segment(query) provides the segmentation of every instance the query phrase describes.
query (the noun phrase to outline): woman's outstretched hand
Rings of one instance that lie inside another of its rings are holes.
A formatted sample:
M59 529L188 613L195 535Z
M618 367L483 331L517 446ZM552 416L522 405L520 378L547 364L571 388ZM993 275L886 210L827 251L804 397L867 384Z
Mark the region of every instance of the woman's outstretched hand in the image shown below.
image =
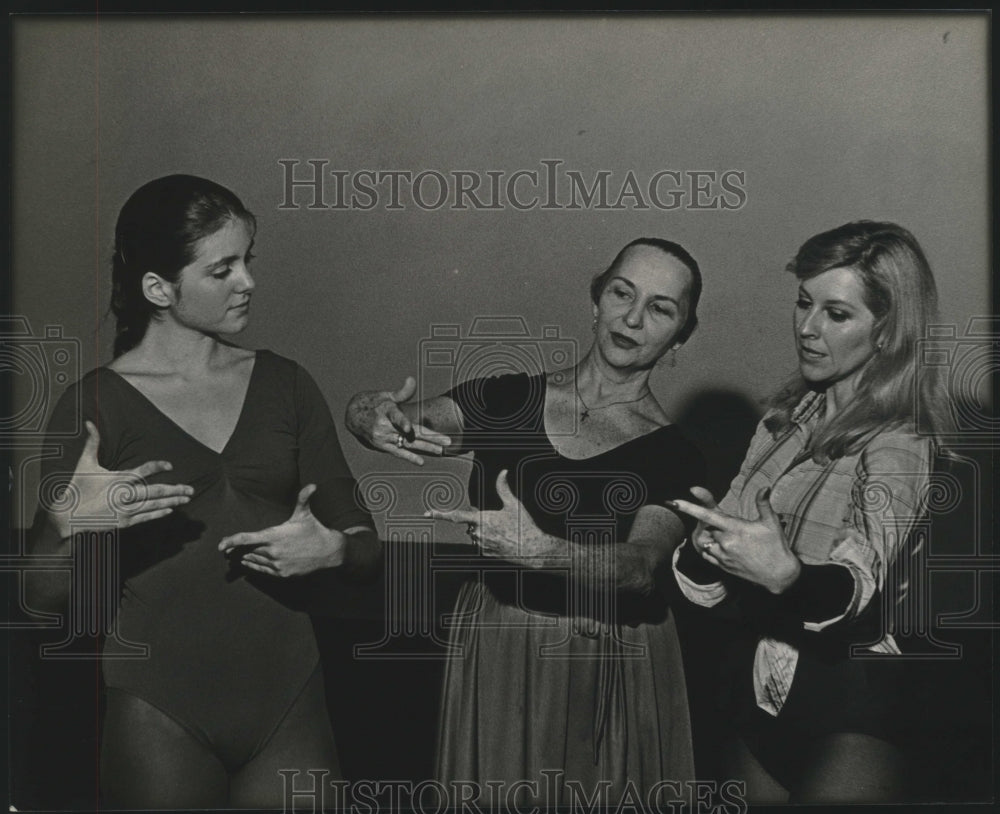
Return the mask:
M60 537L68 537L72 532L72 515L88 518L88 527L94 528L94 518L107 518L106 528L125 528L166 516L176 507L188 503L194 491L191 486L184 484L149 484L146 480L149 476L172 470L172 463L161 460L148 461L132 469L115 471L104 468L97 462L100 439L97 427L90 421L86 421L87 438L74 472L65 492L60 494L47 509Z
M501 470L496 481L496 489L503 505L501 509L482 511L472 508L444 511L432 510L425 512L424 516L460 524L466 524L469 536L484 555L516 563L531 568L546 568L546 562L558 554L557 540L539 529L524 506L512 493L507 482L507 470Z
M322 569L342 565L345 556L346 536L341 532L324 526L311 512L309 501L316 488L315 484L308 484L299 493L296 505L289 519L278 525L253 532L242 532L223 538L217 547L228 556L238 557L241 563L252 570L278 577L300 576Z
M780 520L770 504L770 488L761 489L756 496L758 519L746 520L719 511L707 490L696 487L691 491L705 506L682 500L668 501L668 505L697 519L699 523L691 539L703 558L734 576L762 586L773 593L781 593L793 584L800 574L801 562L791 549L785 537Z
M398 406L408 401L416 393L416 380L408 376L402 387L396 391L367 391L356 394L350 401L346 409L345 422L347 428L367 447L394 455L417 465L423 465L424 460L418 453L440 456L452 442L449 436L434 431L420 424L413 424Z

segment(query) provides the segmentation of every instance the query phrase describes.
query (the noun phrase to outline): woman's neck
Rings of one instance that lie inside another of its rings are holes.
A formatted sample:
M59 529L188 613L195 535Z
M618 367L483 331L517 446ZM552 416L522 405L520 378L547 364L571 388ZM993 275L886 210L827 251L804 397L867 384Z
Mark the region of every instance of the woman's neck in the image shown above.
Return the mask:
M836 382L825 389L825 407L824 420L827 424L833 417L843 410L854 397L856 389L856 377L852 376Z
M196 378L219 364L221 356L228 351L229 346L219 341L216 336L195 331L169 323L151 322L142 340L135 349L132 363L146 373L172 373Z
M640 399L648 390L649 369L632 369L624 370L610 366L591 350L576 368L576 384L578 391L590 397L586 400L598 403L609 400Z

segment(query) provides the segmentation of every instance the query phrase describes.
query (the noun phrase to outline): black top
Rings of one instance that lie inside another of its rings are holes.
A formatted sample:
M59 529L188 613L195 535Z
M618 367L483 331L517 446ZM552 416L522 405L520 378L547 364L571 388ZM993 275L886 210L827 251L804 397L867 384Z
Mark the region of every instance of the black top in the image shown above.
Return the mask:
M494 486L500 470L507 469L509 486L541 530L553 536L584 544L626 542L638 509L647 504L659 505L669 499L689 497L690 486L705 483L705 462L699 450L673 425L664 426L586 459L567 458L556 451L546 432L544 422L546 375L513 374L464 382L445 394L456 402L464 415L463 447L475 453L468 489L470 502L477 508L498 509L502 504ZM557 573L532 571L499 573L491 567L487 585L500 601L515 602L535 611L563 614L580 612L580 607L570 604L565 578ZM658 577L659 590L650 596L618 591L618 620L631 623L660 621L665 616L673 579L668 565ZM518 582L523 593L518 601Z
M141 697L198 731L220 728L235 735L239 727L259 728L279 719L313 671L319 659L308 615L290 605L296 580L282 580L238 567L216 548L223 536L262 529L288 520L302 485L318 484L309 506L320 522L334 529L373 524L369 513L355 502L355 483L344 459L330 412L314 380L296 363L266 351L258 351L239 419L225 447L218 453L189 435L121 376L106 367L90 372L60 399L50 423L51 430L84 425L77 410L99 427L99 463L110 471L130 469L150 460L169 460L174 469L153 476L150 481L191 484L195 491L190 501L165 517L118 532L122 583L115 633L105 639L103 669L106 683ZM64 442L60 456L44 463L43 486L71 477L86 437L85 432ZM146 658L121 658L134 652L129 643L149 646ZM77 602L105 601L102 596L74 597ZM41 512L35 533L46 533Z

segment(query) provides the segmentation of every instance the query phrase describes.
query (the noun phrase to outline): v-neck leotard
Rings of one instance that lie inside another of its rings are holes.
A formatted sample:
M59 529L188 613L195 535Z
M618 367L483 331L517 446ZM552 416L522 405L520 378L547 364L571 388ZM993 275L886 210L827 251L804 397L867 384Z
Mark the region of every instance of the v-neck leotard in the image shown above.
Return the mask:
M51 426L71 426L77 404L100 431L99 462L109 470L128 470L150 460L169 460L173 470L151 477L152 482L187 483L195 489L191 501L166 517L119 532L122 585L114 635L106 637L102 665L106 685L131 693L165 712L210 746L231 766L245 762L265 743L318 665L318 653L309 617L284 601L294 594L294 580L280 580L237 567L216 549L220 540L229 534L266 528L287 521L303 484L318 484L309 506L318 519L332 529L372 524L369 514L355 503L355 483L345 462L330 412L316 384L298 364L266 351L258 351L241 413L226 446L218 453L188 434L120 375L105 367L90 372L59 401ZM47 467L49 473L72 473L84 441L67 444L62 457ZM135 658L135 644L147 645L148 654Z

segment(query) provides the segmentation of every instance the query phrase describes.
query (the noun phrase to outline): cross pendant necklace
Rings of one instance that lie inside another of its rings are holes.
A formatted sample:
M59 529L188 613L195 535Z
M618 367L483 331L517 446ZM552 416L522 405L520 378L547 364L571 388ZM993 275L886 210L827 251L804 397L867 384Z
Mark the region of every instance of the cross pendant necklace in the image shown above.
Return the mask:
M635 403L643 400L650 395L650 391L648 387L640 397L628 400L615 401L601 406L590 407L583 398L578 388L578 384L574 382L576 395L582 407L580 414L580 422L583 423L588 419L592 411L602 410L614 406L618 405Z

